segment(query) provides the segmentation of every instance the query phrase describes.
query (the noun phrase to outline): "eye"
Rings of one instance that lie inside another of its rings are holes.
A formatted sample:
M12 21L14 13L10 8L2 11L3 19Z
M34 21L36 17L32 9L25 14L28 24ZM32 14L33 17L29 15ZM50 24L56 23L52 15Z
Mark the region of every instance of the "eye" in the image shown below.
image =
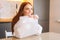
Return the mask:
M26 8L26 10L29 10L29 8Z
M33 10L33 8L30 9Z
M25 10L33 10L33 8L25 8Z

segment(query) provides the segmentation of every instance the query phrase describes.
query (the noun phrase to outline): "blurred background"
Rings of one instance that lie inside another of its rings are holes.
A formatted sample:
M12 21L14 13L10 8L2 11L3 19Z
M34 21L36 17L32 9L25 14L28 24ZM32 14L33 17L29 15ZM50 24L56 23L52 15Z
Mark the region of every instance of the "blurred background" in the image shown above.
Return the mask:
M33 5L34 9L34 14L37 14L39 17L39 23L43 28L43 33L46 32L53 32L60 33L60 10L59 12L60 8L60 1L59 3L60 0L0 0L0 37L5 37L5 30L8 30L6 31L11 32L12 25L12 21L14 17L17 13L19 9L21 3L23 2L27 2L27 1L31 3Z

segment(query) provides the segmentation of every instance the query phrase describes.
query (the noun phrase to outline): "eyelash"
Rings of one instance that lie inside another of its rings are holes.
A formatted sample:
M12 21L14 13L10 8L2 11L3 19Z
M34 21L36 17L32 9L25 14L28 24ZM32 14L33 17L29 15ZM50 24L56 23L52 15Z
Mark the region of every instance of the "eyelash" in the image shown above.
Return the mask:
M29 8L26 8L27 11ZM33 8L30 9L33 10Z

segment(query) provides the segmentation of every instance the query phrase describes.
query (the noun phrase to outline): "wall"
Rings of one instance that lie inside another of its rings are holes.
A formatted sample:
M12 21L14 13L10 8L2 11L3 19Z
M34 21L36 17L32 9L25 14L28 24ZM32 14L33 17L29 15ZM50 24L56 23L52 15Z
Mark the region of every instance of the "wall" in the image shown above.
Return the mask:
M10 18L14 17L14 16L16 13L16 2L12 1L11 2L6 0L5 1L1 0L0 1L0 18Z
M0 0L0 18L12 18L16 15L16 11L18 11L19 7L18 9L16 9L16 3L18 7L21 5L19 4L23 3L21 2L22 0L21 1L13 0ZM33 4L33 0L28 1L30 2ZM24 2L29 0L23 0L23 2ZM3 16L3 14L4 14L4 15Z
M50 27L50 32L55 32L60 33L60 20L59 22L60 18L60 0L50 0L50 22L49 27L50 25L49 29Z
M39 25L40 23L43 28L43 32L48 32L49 30L49 0L34 0L34 14L37 14L39 17Z

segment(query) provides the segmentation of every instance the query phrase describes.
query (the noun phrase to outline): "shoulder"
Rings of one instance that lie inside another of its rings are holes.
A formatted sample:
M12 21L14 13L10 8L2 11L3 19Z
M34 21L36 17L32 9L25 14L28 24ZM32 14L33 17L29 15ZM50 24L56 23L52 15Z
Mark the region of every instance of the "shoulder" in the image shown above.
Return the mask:
M19 19L20 24L21 23L25 23L27 19L28 18L24 16L20 16Z
M26 19L27 16L20 16L19 19Z
M20 18L24 18L26 16L20 16Z

